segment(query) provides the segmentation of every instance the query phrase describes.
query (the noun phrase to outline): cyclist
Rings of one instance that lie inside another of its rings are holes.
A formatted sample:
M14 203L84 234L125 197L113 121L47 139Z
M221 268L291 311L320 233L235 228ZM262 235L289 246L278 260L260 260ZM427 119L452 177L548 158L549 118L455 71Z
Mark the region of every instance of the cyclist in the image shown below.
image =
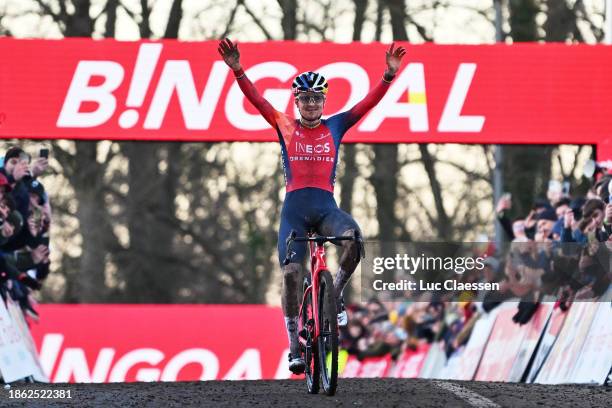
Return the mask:
M321 74L314 72L304 72L295 77L292 88L300 118L296 119L273 108L271 104L261 96L246 75L240 62L240 53L237 45L226 39L219 43L218 51L227 65L232 69L240 88L249 101L254 105L269 124L276 130L281 146L282 159L287 192L282 210L278 241L278 256L283 272L282 305L289 342L289 369L299 375L305 371L305 362L301 356L297 330L299 309L298 281L307 246L303 243L293 245L289 265L282 266L286 253L286 239L294 229L298 236L305 236L308 231L313 230L322 235L349 235L360 234L359 226L349 214L339 209L334 199L333 192L339 148L343 135L380 101L388 89L399 68L406 51L403 47L395 48L393 43L386 53L386 69L381 81L371 90L365 98L349 110L335 115L327 119L321 119L329 84ZM342 241L342 253L340 259L340 267L334 281L339 325L347 325L347 316L343 306L342 291L360 260L360 244L354 241Z

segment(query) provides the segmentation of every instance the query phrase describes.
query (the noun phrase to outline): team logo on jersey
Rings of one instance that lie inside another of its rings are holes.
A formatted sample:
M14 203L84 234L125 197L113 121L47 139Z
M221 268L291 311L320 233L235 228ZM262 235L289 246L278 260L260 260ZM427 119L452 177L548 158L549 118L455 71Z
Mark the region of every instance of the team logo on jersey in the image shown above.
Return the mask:
M295 153L318 154L323 154L331 152L331 147L329 142L324 143L314 144L296 142L295 147Z

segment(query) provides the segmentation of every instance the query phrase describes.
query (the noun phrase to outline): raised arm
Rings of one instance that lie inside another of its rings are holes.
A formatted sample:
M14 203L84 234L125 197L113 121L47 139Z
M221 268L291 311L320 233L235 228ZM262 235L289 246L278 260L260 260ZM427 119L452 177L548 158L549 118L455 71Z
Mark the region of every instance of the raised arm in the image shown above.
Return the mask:
M276 111L268 101L261 96L251 81L246 76L240 62L240 54L237 43L235 44L228 39L224 39L219 44L218 51L224 61L233 71L240 88L244 94L271 126L276 127Z
M370 110L380 101L387 91L391 82L394 78L401 65L401 61L406 52L403 47L393 48L395 47L394 42L387 51L386 54L386 64L387 66L381 81L368 93L364 99L359 102L348 111L347 110L345 118L346 124L346 130L356 123Z

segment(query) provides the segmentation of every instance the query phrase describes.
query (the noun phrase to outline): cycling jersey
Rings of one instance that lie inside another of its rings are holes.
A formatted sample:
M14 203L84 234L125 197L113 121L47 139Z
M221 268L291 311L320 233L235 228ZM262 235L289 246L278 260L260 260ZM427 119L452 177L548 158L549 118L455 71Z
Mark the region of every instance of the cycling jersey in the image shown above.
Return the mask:
M235 73L240 88L250 102L254 105L269 124L276 130L281 146L282 158L287 192L310 187L317 188L332 192L334 188L336 168L340 143L346 131L356 123L373 107L380 101L388 89L389 83L382 80L378 85L371 90L365 98L349 110L322 120L320 125L314 128L303 127L300 121L274 109L271 104L260 95L242 70Z

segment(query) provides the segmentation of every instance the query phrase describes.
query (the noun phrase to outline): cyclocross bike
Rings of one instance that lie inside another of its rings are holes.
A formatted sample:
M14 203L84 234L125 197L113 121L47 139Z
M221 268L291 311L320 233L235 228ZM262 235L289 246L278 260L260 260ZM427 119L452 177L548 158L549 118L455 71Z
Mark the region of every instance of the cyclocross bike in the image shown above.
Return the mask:
M317 394L321 385L326 395L330 396L334 395L337 387L338 365L338 338L337 315L334 286L332 276L326 266L324 243L331 241L355 240L363 246L360 235L350 236L320 236L310 231L307 237L296 237L296 232L292 231L287 240L287 254L284 262L285 266L289 263L291 254L291 243L296 242L308 242L310 258L310 274L305 274L302 287L302 300L299 312L299 338L302 356L306 364L305 375L309 393Z

